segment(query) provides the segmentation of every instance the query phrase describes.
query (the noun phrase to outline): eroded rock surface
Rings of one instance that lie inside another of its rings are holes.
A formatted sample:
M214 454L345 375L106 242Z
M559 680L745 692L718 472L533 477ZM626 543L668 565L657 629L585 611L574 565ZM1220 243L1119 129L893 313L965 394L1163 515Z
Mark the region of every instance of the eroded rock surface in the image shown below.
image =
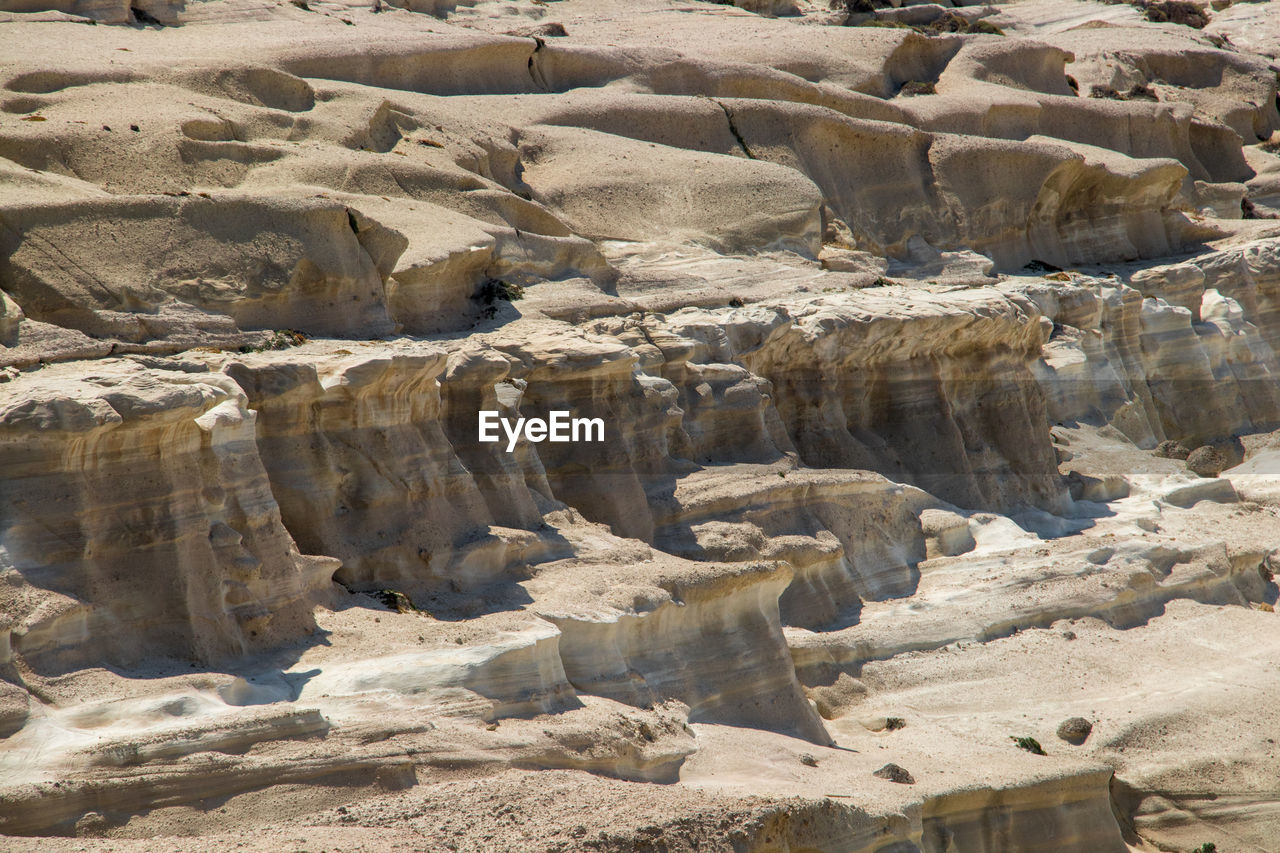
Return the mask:
M1280 183L1274 4L1218 4L1193 12L1072 0L1019 0L994 6L572 0L544 3L0 0L0 846L7 850L598 850L1045 851L1273 851L1280 833L1276 733L1280 672L1274 573L1280 561ZM564 413L603 425L599 441L480 441L481 410L515 421Z

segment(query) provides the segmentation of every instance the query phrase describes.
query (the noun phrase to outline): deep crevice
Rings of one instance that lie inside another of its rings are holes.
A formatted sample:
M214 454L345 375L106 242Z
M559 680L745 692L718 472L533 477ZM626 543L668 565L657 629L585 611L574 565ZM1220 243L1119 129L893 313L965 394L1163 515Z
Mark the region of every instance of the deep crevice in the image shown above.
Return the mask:
M544 91L549 91L549 88L543 76L536 66L536 58L538 54L546 45L544 40L536 36L531 36L536 45L528 58L527 65L530 76L535 85Z
M711 100L718 105L724 113L731 133L737 141L746 157L753 160L758 159L751 150L736 125L732 111L723 103L719 99L712 98Z

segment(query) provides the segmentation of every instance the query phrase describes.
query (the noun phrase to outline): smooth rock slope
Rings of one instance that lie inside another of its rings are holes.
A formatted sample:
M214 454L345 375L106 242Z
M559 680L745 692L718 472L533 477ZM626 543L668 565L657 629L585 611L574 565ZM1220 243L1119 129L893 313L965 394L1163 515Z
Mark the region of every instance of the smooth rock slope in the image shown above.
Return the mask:
M18 851L847 851L851 853L1271 853L1280 848L1280 622L1280 124L1275 5L1013 0L995 5L637 0L135 0L0 0L0 849ZM563 412L604 427L575 441L481 439L479 413L527 423Z

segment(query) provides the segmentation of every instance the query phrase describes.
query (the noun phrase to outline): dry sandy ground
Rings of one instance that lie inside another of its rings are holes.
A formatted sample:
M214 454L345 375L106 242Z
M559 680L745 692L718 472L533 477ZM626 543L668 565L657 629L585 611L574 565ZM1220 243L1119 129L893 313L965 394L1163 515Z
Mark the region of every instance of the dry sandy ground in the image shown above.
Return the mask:
M1280 163L1274 2L1209 9L1204 29L1160 20L1164 8L1065 0L853 10L809 3L582 0L448 2L0 0L0 832L3 851L853 851L950 853L1275 852L1280 836L1280 650L1274 572L1280 564ZM478 409L531 417L563 409L606 422L599 444L522 443L513 453L475 439Z

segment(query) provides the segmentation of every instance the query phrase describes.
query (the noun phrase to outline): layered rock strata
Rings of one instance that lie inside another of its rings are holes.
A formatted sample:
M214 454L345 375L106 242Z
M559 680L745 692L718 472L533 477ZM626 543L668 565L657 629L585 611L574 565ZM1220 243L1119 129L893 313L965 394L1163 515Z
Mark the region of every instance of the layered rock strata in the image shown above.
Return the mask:
M984 7L820 8L817 4L521 3L49 3L0 1L0 819L4 849L329 849L1017 851L1272 850L1276 821L1275 696L1280 402L1280 169L1274 52L1243 28L1273 24L1266 9L1208 8L1205 29L1153 19L1181 11L1034 0ZM601 424L603 434L574 441L481 439L481 412L516 422L567 415ZM1089 734L1060 740L1064 720Z

